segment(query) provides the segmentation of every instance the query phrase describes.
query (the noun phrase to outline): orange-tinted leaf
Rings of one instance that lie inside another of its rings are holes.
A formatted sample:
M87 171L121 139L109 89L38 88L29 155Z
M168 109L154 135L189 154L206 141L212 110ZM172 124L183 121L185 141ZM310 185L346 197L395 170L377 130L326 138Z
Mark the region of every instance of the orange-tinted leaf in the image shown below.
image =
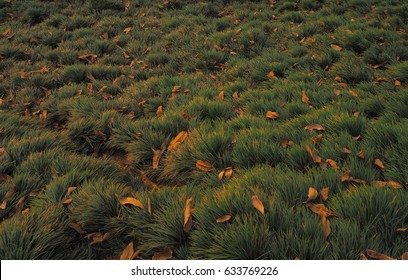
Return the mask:
M352 96L357 97L358 97L358 95L355 91L351 90L349 90L349 92Z
M235 91L232 96L234 99L238 99L239 97L239 92L237 91Z
M348 154L352 154L352 151L346 148L343 148L343 153Z
M401 260L408 260L408 252L404 252L406 253L403 253L402 257L401 255Z
M117 196L117 198L120 204L123 205L132 205L138 207L142 209L144 209L144 207L142 203L138 200L132 197L123 197Z
M224 92L225 91L221 91L217 96L216 99L217 99L221 101L223 101L225 97Z
M305 145L306 149L306 150L312 158L315 163L320 163L322 162L322 158L319 156L313 153L313 152L309 146L307 145Z
M23 197L20 198L17 203L15 207L16 209L16 213L19 213L22 209L24 205L25 199L24 195Z
M311 201L317 198L318 194L317 190L315 188L311 187L309 187L308 193L308 197L306 201L304 202L306 203Z
M253 195L255 196L252 196L252 203L253 207L259 211L260 213L265 214L264 210L264 206L260 199L259 199L257 195Z
M401 82L399 80L395 80L394 83L395 86L401 86Z
M224 216L216 219L217 224L218 223L222 223L230 220L231 218L231 216L230 215L226 215Z
M5 154L6 150L4 147L0 147L0 159L2 159Z
M152 260L168 260L172 258L173 256L173 251L171 247L170 246L166 246L163 250L164 251L154 253L154 257L153 255Z
M275 77L275 75L274 71L270 71L267 75L270 79L271 78Z
M326 159L326 161L329 165L335 169L339 169L338 165L337 165L336 161L335 161L332 159Z
M68 188L66 196L68 196L78 188L74 186L72 187L70 187Z
M192 213L194 210L194 208L192 206L192 202L193 198L191 196L190 198L186 200L186 203L184 213L184 220L183 229L185 232L189 232L192 226Z
M269 110L266 114L266 117L269 119L275 119L279 118L279 113L270 111Z
M311 125L307 125L305 128L305 130L306 130L313 131L311 130L323 131L324 129L324 127L322 125L318 124L309 124Z
M320 195L323 201L326 201L328 199L329 195L329 187L325 187L327 188L323 188L320 192Z
M396 231L399 232L405 232L403 233L407 232L408 234L408 228L397 228Z
M360 254L360 258L358 259L363 260L368 260L368 259L364 253L362 251Z
M149 196L147 200L148 212L150 218L152 214L151 204L151 200Z
M156 112L156 116L159 117L161 117L163 114L163 107L164 106L160 105L157 110Z
M302 90L302 102L308 104L310 103L310 101L306 94L306 91Z
M379 159L375 159L374 164L381 169L384 170L385 167L384 166L381 160Z
M38 188L36 189L35 189L29 193L30 198L31 197L35 197L41 194L44 190L43 188Z
M381 253L379 253L373 250L369 249L366 250L368 256L374 259L379 260L395 260L395 259Z
M86 231L81 228L79 224L75 223L72 223L69 227L75 230L78 234L82 235L86 234Z
M173 87L172 92L173 95L177 94L180 90L181 88L182 87L177 85Z
M188 136L188 132L186 131L181 131L170 143L168 149L168 151L172 151L173 150L186 140Z
M87 238L93 241L89 244L92 245L99 244L109 239L110 238L110 234L108 232L106 233L97 232L93 233L87 234Z
M64 205L70 204L73 200L72 198L68 198L69 199L65 199L63 202Z
M30 211L30 208L26 208L20 213L24 215Z
M196 163L196 167L201 170L205 172L207 172L212 170L215 168L209 163L201 160L197 160Z
M132 29L132 27L128 27L124 29L123 32L124 34L128 34Z
M120 260L132 260L134 258L134 254L133 241L129 243L122 252L120 256Z
M372 181L371 184L372 186L379 187L385 187L387 186L387 182L383 181Z
M233 171L232 167L228 167L224 169L218 174L218 179L221 180L224 178L228 179L232 176L233 172Z
M325 230L326 239L326 241L331 233L330 222L326 217L327 216L322 216L322 223Z
M321 139L323 138L323 134L318 134L317 136L312 139L312 140L316 145L320 143Z
M331 48L335 49L333 50L341 51L343 48L337 45L333 44L329 45L331 46Z
M362 159L365 157L364 151L362 150L360 150L357 154L358 157Z
M313 212L321 216L329 217L332 216L337 216L336 213L331 210L330 210L323 204L306 204L307 207Z
M4 195L3 200L0 206L1 211L2 210L5 210L7 205L7 203L13 195L15 191L14 187L13 187Z
M350 180L351 176L351 172L352 171L348 170L344 172L341 177L341 181L344 182L348 182Z
M166 148L166 144L163 142L160 149L153 149L153 155L152 168L154 169L158 169L159 165L159 162Z
M333 90L335 94L336 95L338 96L341 95L341 91L339 89L335 89Z
M2 37L3 35L4 37L8 35L11 31L11 30L12 29L8 28L2 33Z
M397 189L405 188L402 186L404 185L399 184L398 182L392 181L388 181L387 183L387 187L391 187Z
M30 72L20 72L20 78L24 79L28 79L30 75Z

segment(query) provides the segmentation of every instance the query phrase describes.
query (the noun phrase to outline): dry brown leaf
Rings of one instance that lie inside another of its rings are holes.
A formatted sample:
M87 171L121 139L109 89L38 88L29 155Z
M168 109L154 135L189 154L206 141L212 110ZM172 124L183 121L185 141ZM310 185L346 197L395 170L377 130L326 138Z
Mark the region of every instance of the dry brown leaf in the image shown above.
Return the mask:
M327 187L323 188L320 192L320 195L323 201L326 201L328 199L329 195L329 187Z
M23 208L25 200L25 197L24 196L20 198L17 203L15 207L16 209L16 213L19 213Z
M2 33L2 36L6 37L9 33L10 35L11 30L12 29L8 28Z
M373 250L369 249L366 250L368 256L374 259L379 260L395 260L395 259L381 253L379 253Z
M358 157L362 159L364 159L365 155L363 150L360 150L357 154Z
M129 243L122 252L120 256L120 260L133 260L134 256L135 257L134 253L135 254L133 246L133 241Z
M290 140L286 139L285 139L280 142L280 146L283 148L286 148L294 145L294 142Z
M351 90L349 90L349 93L354 97L358 97L358 95L355 91Z
M214 170L214 167L209 163L201 160L197 160L196 163L196 167L202 171L207 172Z
M23 79L28 79L30 76L30 72L20 72L20 78Z
M254 208L258 210L258 211L264 215L265 214L264 210L264 206L260 199L259 199L257 195L253 195L252 198L252 204Z
M323 204L306 204L307 207L313 212L321 216L329 217L332 216L337 216L336 213L331 210L330 210Z
M172 151L173 150L186 140L188 136L188 132L186 131L181 131L170 143L168 147L168 151Z
M157 190L159 188L157 184L150 180L145 173L146 172L141 171L140 174L140 178L144 186L144 189L150 189Z
M335 169L339 169L338 165L337 165L336 161L335 161L332 159L326 159L326 161L329 165Z
M312 140L314 143L316 145L320 143L322 138L323 138L323 134L318 134L317 136L312 139Z
M72 203L73 199L71 198L67 198L69 199L65 199L63 202L64 205L68 205L68 204Z
M352 154L352 151L346 148L343 148L343 153L348 154Z
M401 86L401 82L399 80L395 80L394 83L395 86Z
M302 102L308 104L310 104L310 101L306 94L306 91L302 90Z
M334 89L333 92L336 93L334 94L338 96L341 95L341 91L338 89Z
M156 112L156 116L159 117L161 117L163 114L163 107L164 106L160 105L157 110Z
M313 131L311 130L323 131L324 129L324 127L322 125L318 124L309 124L311 125L307 125L305 128L305 130L306 130Z
M171 247L170 246L166 246L163 250L164 251L154 253L154 257L153 255L152 260L168 260L172 258L173 256L173 251Z
M138 200L132 197L126 197L116 196L118 200L121 205L129 205L129 204L140 208L143 209L144 209L144 207L142 203Z
M266 114L266 117L269 119L275 119L279 118L279 113L277 112L268 111Z
M362 251L360 254L360 258L358 259L363 260L368 260L368 259Z
M230 220L231 218L231 216L230 215L226 215L224 216L216 219L217 224L218 223L223 223Z
M341 181L344 182L349 182L352 177L351 176L351 170L348 170L344 172L341 177Z
M384 166L381 160L379 159L375 159L374 164L382 170L384 170L385 167Z
M72 223L69 227L75 230L78 234L83 235L87 233L86 231L81 228L79 224L75 223Z
M317 198L318 194L317 190L315 188L311 187L309 187L308 193L308 197L306 201L303 203L307 203Z
M5 210L7 205L7 203L13 195L15 191L14 187L13 187L4 195L3 200L0 206L1 211L2 210Z
M219 101L223 101L225 98L225 96L224 91L222 91L217 95L216 99L221 100Z
M93 233L88 233L86 237L90 240L92 240L90 244L91 245L99 244L109 239L110 235L108 232L104 233L99 232L95 232Z
M158 169L159 167L159 163L162 156L162 155L166 149L166 144L163 142L160 149L151 149L153 150L153 154L152 167L154 169Z
M128 34L132 29L132 27L128 27L124 29L123 32L124 34Z
M150 218L152 214L151 204L151 200L149 196L147 200L148 212Z
M233 172L233 171L232 167L228 167L224 169L218 174L218 179L221 180L225 177L227 179L228 179L232 176Z
M234 99L238 99L239 97L239 92L237 91L235 91L232 96Z
M327 216L322 216L322 223L325 230L326 237L326 241L331 233L330 222L326 217Z
M5 148L4 147L0 147L0 160L3 158L6 152Z
M337 45L333 44L332 44L329 46L335 50L340 51L343 49L343 48Z
M305 144L306 150L312 158L315 163L320 163L322 162L322 158L319 156L313 153L313 152L310 147L306 144L306 146Z
M406 253L403 253L402 257L401 255L401 260L408 260L408 252L404 252Z
M69 187L67 191L66 196L68 196L78 188L74 186L73 187Z
M405 188L402 186L404 185L399 184L398 182L392 181L388 181L387 183L387 187L391 187L397 189Z
M387 182L383 181L372 181L371 184L372 186L377 187L385 187L387 186Z
M275 77L275 75L274 71L270 71L267 75L270 79L271 78Z
M188 233L190 230L192 226L192 214L194 210L192 203L193 198L191 197L187 199L186 202L184 213L184 217L183 230Z
M399 232L408 232L408 228L397 228L396 231Z
M38 188L36 189L35 189L29 193L30 198L31 197L35 197L41 194L44 190L44 188Z
M129 9L131 4L131 0L126 0L123 5L125 11Z

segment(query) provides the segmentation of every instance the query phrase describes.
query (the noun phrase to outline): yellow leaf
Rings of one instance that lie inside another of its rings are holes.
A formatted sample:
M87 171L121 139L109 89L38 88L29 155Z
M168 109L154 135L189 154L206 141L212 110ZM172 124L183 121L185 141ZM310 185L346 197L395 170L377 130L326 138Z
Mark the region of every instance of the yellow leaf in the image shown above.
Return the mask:
M275 77L275 75L274 71L270 71L267 75L270 79L271 78Z
M306 201L304 202L306 203L311 201L317 198L318 194L317 190L315 188L311 187L309 187L308 193L308 197Z
M260 213L265 214L264 209L263 203L261 201L258 197L259 196L256 195L252 196L252 203L253 207L259 211Z
M401 82L399 80L395 80L394 83L395 86L401 86Z
M375 159L374 164L382 170L384 170L385 167L384 166L381 160L379 159Z
M318 124L309 124L311 125L307 125L305 128L305 130L306 130L313 131L311 130L323 131L324 129L324 127L322 125Z
M138 200L132 197L123 197L117 196L117 198L120 204L123 205L127 205L129 204L138 207L142 209L144 209L144 207L142 203Z
M128 27L124 29L123 32L124 34L128 34L132 29L132 27Z
M12 29L8 28L2 33L2 37L3 35L4 37L8 35L11 31L11 30Z
M326 159L326 161L329 165L335 169L339 169L339 168L336 162L332 159Z
M325 187L327 188L324 188L320 191L320 195L323 201L326 201L328 199L329 193L329 187Z
M340 51L343 49L343 48L337 45L333 44L332 44L329 46L335 50Z
M352 96L357 97L358 97L358 95L355 91L351 90L349 90L349 92Z
M164 251L154 253L154 257L153 255L152 260L168 260L172 258L173 256L173 251L171 247L170 246L166 246L163 250Z
M279 118L279 113L270 111L269 110L266 114L266 117L269 119L275 119Z
M168 149L168 151L172 151L173 150L181 144L186 140L188 136L188 132L186 131L181 131L170 143Z
M366 250L368 256L374 259L379 260L395 260L395 259L381 253L379 253L373 250L369 249Z
M218 179L221 180L225 177L227 179L228 179L232 176L233 172L233 171L232 167L230 167L223 169L218 175Z
M192 206L192 202L193 198L191 196L190 198L186 200L186 203L184 213L184 218L183 229L185 232L189 232L191 228L192 224L192 213L194 209Z
M132 260L134 258L134 254L133 241L129 243L122 252L120 258L120 260Z
M392 181L388 181L387 184L388 187L391 187L397 189L403 188L403 185L399 184L398 182Z
M226 215L224 216L216 219L217 224L218 223L222 223L230 220L231 218L231 216L230 215Z
M205 172L207 172L212 170L215 168L209 163L201 160L197 160L196 163L196 167L201 170Z

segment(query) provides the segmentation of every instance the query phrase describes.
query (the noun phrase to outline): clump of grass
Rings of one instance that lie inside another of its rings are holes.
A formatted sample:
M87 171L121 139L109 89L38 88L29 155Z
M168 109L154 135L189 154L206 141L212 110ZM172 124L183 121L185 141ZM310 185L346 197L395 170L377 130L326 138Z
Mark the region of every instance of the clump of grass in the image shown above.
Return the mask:
M349 59L342 61L338 62L333 68L334 73L344 79L348 83L355 84L363 82L370 81L373 79L373 70L360 59Z

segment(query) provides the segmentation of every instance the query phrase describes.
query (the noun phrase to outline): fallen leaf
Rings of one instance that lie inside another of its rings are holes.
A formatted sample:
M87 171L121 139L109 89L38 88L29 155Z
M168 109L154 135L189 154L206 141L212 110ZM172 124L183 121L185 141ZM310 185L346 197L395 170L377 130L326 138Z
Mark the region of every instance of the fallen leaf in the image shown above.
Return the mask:
M335 50L340 51L343 49L343 48L337 45L333 44L332 44L329 46Z
M306 149L306 150L312 158L315 163L320 163L322 162L322 158L319 156L313 153L313 152L309 146L307 145L305 145Z
M10 27L9 29L8 27L2 34L2 36L6 37L11 31Z
M221 180L225 177L227 179L228 179L232 176L233 172L232 167L230 167L223 169L218 175L218 179Z
M294 145L294 142L290 140L286 139L285 139L280 142L280 146L283 148L286 148Z
M109 239L110 237L110 233L106 232L107 233L96 232L95 233L91 233L86 236L89 240L92 240L90 244L91 245L99 244Z
M335 161L332 159L326 159L326 161L329 165L335 169L339 169L338 165L337 165L336 161Z
M156 112L156 116L159 117L161 117L163 114L163 107L164 106L160 105L157 110Z
M69 227L75 230L78 234L83 235L87 233L86 231L81 228L79 224L75 223L72 223Z
M366 250L368 256L374 259L379 260L395 260L395 259L381 253L379 253L373 250L369 249Z
M355 91L351 90L349 90L349 92L352 96L357 97L358 97L358 95Z
M186 203L184 213L184 218L183 229L185 232L189 232L192 226L192 213L194 210L194 208L192 206L192 202L193 198L191 196L190 198L186 200Z
M159 162L162 156L162 155L166 149L166 145L165 142L163 142L160 149L152 149L153 151L153 155L152 168L154 169L158 169L159 167Z
M73 200L72 198L68 198L69 199L65 199L63 202L64 205L70 204Z
M326 201L328 199L329 193L329 187L325 187L327 188L324 188L320 191L320 195L323 201Z
M4 101L1 97L0 100L0 106L3 105Z
M384 166L381 160L379 159L375 159L374 164L382 170L384 170L385 167Z
M120 256L120 260L133 260L134 256L135 257L134 253L135 254L133 246L133 241L129 243L122 252Z
M402 257L401 255L401 260L408 260L408 252L404 252L406 253L403 253Z
M217 95L216 99L217 99L221 101L223 101L225 97L224 95L224 91L222 91Z
M138 200L132 197L126 197L116 196L118 200L121 205L127 205L129 204L138 207L142 209L144 209L144 207L142 203Z
M68 196L78 188L74 186L75 187L70 187L68 188L66 196Z
M308 193L308 197L306 201L303 203L307 203L317 198L318 194L317 190L315 188L311 187L309 187Z
M239 92L237 91L235 91L232 96L234 99L238 99L239 97Z
M395 80L394 83L395 86L401 86L401 82L399 80Z
M129 9L131 4L131 0L126 0L123 5L125 11Z
M306 204L307 207L313 212L321 216L329 217L332 216L337 216L336 213L331 210L330 210L323 204Z
M132 29L132 27L128 27L124 29L123 32L124 34L128 34Z
M387 187L391 187L397 189L405 188L402 186L404 185L399 184L398 182L392 181L388 181L387 183Z
M368 260L368 259L362 251L360 254L360 258L358 259L363 260Z
M148 212L150 218L152 214L151 204L151 200L149 196L147 200Z
M205 172L207 172L215 169L214 168L210 163L200 160L197 160L196 163L196 167L201 170Z
M264 206L260 199L259 199L257 195L253 195L255 196L252 196L252 203L253 207L259 211L260 213L265 214L264 210Z
M360 150L357 154L358 157L362 159L364 159L365 156L364 151Z
M218 223L223 223L230 220L231 218L231 216L230 215L226 215L224 216L216 219L217 224Z
M269 119L275 119L279 118L279 113L270 111L269 110L266 114L266 117Z
M352 154L352 151L346 148L343 148L343 153L348 154Z
M15 207L16 209L16 213L19 213L22 209L24 205L25 199L24 195L23 197L20 198L17 203Z
M309 124L311 125L307 125L305 128L305 130L306 130L313 131L311 130L323 131L324 129L324 127L322 125L318 124Z
M170 143L168 147L168 150L169 152L173 150L181 144L186 140L188 136L188 132L186 131L181 131Z
M274 71L270 71L267 75L270 79L271 78L275 77L275 75Z
M24 215L30 211L30 208L25 208L21 213Z
M140 174L140 178L144 186L144 189L150 189L157 190L159 188L157 184L150 180L145 173L146 172L141 171Z
M397 228L396 231L399 232L408 232L408 228Z
M338 89L334 89L333 92L336 93L334 94L338 96L341 95L341 91Z
M310 103L310 101L306 94L306 91L302 90L302 102L308 104Z
M172 93L172 97L175 97L178 92L179 94L179 92L181 88L182 87L177 85L175 86L174 86L171 93Z
M322 216L322 223L325 230L326 237L326 241L331 233L330 222L326 217L327 216Z
M5 154L6 151L4 147L0 147L0 161L2 159Z
M352 171L348 170L344 172L341 177L341 181L344 182L348 182L361 183L365 183L365 181L360 179L356 179L352 177L351 176L351 172Z
M323 134L318 134L317 136L312 139L312 140L314 143L316 145L320 143L322 138L323 138Z
M13 195L15 191L14 187L13 187L11 188L10 188L8 192L6 192L5 196L4 194L3 200L0 206L1 211L2 210L5 210L7 205L7 203Z
M164 251L154 253L154 257L153 255L152 260L168 260L172 258L173 256L173 251L171 247L170 246L166 246L163 250Z
M105 85L101 87L98 91L100 93L101 93L108 87Z
M361 135L358 135L352 138L357 141L358 140L361 138Z

